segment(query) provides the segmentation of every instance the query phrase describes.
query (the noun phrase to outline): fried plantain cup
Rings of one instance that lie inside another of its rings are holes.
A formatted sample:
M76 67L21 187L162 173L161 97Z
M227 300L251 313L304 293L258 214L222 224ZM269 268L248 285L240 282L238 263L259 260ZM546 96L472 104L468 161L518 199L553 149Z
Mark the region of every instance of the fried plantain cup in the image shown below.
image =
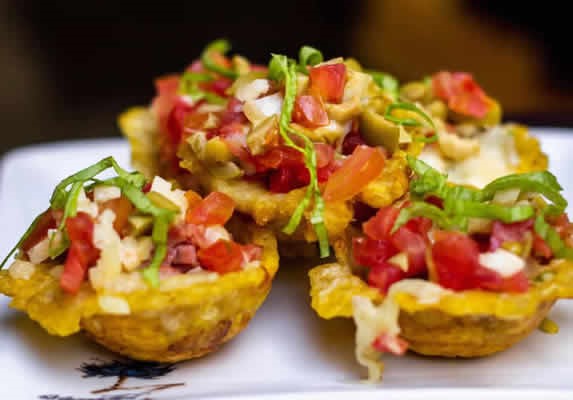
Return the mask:
M338 262L319 266L309 272L311 291L312 308L325 320L339 317L355 319L357 327L356 356L359 362L369 370L369 378L374 381L380 379L383 369L379 354L370 346L380 331L399 333L400 338L406 341L410 350L423 355L446 357L477 357L490 355L507 349L526 337L540 325L557 299L573 298L573 262L556 259L540 270L526 293L498 293L476 290L457 292L446 290L431 282L418 279L408 279L393 285L386 297L376 288L371 287L349 263L349 251L347 243L342 239L335 243Z
M82 217L84 225L89 224L90 216L85 212L95 206L93 242L100 247L99 258L87 271L87 275L73 285L69 283L74 271L73 251L69 250L51 260L47 258L41 263L33 263L51 242L46 235L31 234L36 243L20 253L9 269L0 271L0 292L12 298L11 307L23 311L52 335L67 336L81 332L111 351L134 359L161 362L174 362L200 357L217 349L244 329L265 299L278 268L278 256L276 239L272 232L257 225L237 214L224 225L189 225L189 220L174 222L169 233L166 256L159 261L160 268L153 273L145 260L152 256L151 238L144 235L140 222L148 217L137 215L134 220L141 231L134 240L129 232L121 240L110 221L108 203L97 203L98 193L93 201L83 197L77 217L68 217L68 221ZM199 212L194 219L218 218L218 223L224 223L220 216ZM73 224L65 223L73 248L76 240ZM196 207L203 207L207 200L195 195ZM240 258L231 270L230 253ZM121 208L115 208L116 220L121 218ZM163 189L164 196L177 193ZM132 231L125 225L123 232Z

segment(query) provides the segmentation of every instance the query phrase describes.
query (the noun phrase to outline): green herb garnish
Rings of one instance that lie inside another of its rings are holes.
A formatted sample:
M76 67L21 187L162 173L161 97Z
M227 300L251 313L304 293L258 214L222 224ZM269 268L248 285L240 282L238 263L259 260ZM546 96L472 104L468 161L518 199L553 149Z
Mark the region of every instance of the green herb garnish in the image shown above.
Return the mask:
M299 52L299 62L298 71L308 75L308 66L313 66L322 62L323 61L323 57L322 53L318 50L312 47L308 46L302 46Z
M510 175L496 179L480 190L447 183L447 175L441 173L422 161L408 155L408 165L416 176L411 182L410 191L413 198L411 205L401 210L393 228L394 232L414 217L421 216L429 218L438 226L445 229L458 229L463 231L467 230L468 218L481 218L511 223L522 221L535 217L534 228L537 234L545 240L554 253L559 257L565 257L573 259L573 250L565 246L558 233L545 220L545 214L563 212L567 205L567 200L559 193L562 189L554 175L546 171ZM536 215L535 207L528 205L506 206L490 203L497 192L509 189L519 189L520 191L537 193L542 195L553 203ZM423 201L427 196L435 196L443 201L443 209Z
M230 44L227 40L223 39L219 39L210 43L203 52L201 56L201 61L204 68L211 71L219 74L223 76L231 79L235 79L238 77L238 73L233 70L220 65L216 61L212 59L212 54L216 52L222 55L226 54L231 48Z
M69 246L69 241L65 236L65 223L68 218L73 217L77 214L78 199L82 191L89 190L100 184L119 187L122 193L140 213L153 216L154 225L152 239L155 245L155 252L150 265L143 271L143 275L150 285L156 287L159 282L158 270L166 254L166 247L169 225L177 214L173 211L156 206L141 190L146 181L144 175L137 173L131 173L121 168L112 157L108 157L66 178L57 185L51 197L50 208L56 210L63 210L63 216L58 231L62 233L64 240L61 247L54 249L50 248L50 255L53 259L63 253ZM0 266L2 268L15 251L27 240L34 231L43 214L40 214L34 221L5 259ZM95 177L110 168L114 170L118 176L101 181Z
M279 80L284 80L285 86L285 93L279 123L279 132L286 145L300 151L304 156L304 160L310 176L310 182L304 197L295 210L288 223L282 231L290 235L295 231L311 201L314 201L312 214L310 219L318 239L321 257L327 257L330 253L327 231L325 227L323 217L324 203L318 183L316 154L313 142L305 135L295 130L290 126L296 93L296 75L297 65L293 60L289 60L286 56L273 54L269 67L269 78ZM289 135L294 134L304 142L304 147L296 144Z
M403 102L396 102L389 105L386 110L384 116L386 119L399 125L410 126L422 126L423 124L418 119L410 118L402 118L394 117L391 113L395 110L404 110L414 112L420 116L428 123L430 127L435 128L433 120L423 111L415 105L411 103Z
M225 98L211 92L204 91L199 87L199 83L214 80L210 74L202 73L186 72L181 76L178 92L191 98L193 102L196 102L205 99L208 103L221 105L227 102Z

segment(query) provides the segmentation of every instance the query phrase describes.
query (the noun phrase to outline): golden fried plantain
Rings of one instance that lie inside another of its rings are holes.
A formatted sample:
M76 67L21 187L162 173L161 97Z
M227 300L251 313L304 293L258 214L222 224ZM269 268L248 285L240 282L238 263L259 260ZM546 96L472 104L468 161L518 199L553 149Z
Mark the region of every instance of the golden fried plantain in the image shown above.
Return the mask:
M244 329L266 297L278 267L278 258L276 240L273 234L267 230L243 223L239 229L231 223L229 227L238 241L256 244L264 248L260 266L209 278L197 279L191 275L177 275L162 279L160 287L156 289L149 287L142 281L139 273L134 271L117 290L96 292L86 283L76 296L65 295L59 287L58 275L61 267L54 267L49 270L43 265L36 265L33 271L20 271L16 268L0 271L0 292L12 297L11 306L25 312L52 335L67 336L82 330L92 339L112 351L135 359L163 362L175 362L202 356L216 349Z

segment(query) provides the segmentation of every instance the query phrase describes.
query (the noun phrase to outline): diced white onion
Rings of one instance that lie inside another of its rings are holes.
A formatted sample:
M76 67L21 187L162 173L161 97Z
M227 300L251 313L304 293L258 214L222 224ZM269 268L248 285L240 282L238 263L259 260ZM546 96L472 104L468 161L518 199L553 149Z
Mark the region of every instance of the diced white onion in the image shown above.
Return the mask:
M282 95L277 92L275 94L263 97L259 99L245 102L243 109L244 113L251 123L255 126L265 119L273 115L280 115L282 109L283 99Z
M101 203L121 197L121 191L120 187L112 186L101 185L94 188L94 199L96 203Z
M501 248L500 248L495 251L480 254L479 258L479 262L482 266L498 273L503 277L509 277L517 273L525 268L525 261L513 253Z
M171 183L158 176L156 176L153 181L150 190L151 192L155 192L161 195L179 207L180 211L180 215L184 215L188 207L188 203L183 190L177 189L172 189Z
M239 87L236 92L235 95L236 98L243 102L255 100L262 95L268 92L270 88L269 80L265 79L256 79L248 83Z
M138 267L146 260L150 258L153 247L153 243L151 237L145 237L138 239L131 237L126 237L121 241L120 252L120 260L125 270L132 271Z
M93 202L88 198L83 190L81 190L78 197L77 202L77 212L83 212L88 214L93 218L98 217L99 209L97 204Z

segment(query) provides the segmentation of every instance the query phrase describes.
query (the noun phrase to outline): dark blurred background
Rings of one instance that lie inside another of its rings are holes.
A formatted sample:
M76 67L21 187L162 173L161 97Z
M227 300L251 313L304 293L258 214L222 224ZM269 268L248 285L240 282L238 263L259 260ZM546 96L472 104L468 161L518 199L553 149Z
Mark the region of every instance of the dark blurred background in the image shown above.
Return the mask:
M258 62L267 62L270 51L294 55L301 44L310 44L323 50L326 56L354 56L370 67L388 71L403 80L419 78L440 69L465 70L472 72L488 93L501 101L507 118L533 124L573 126L573 57L567 32L570 22L566 8L560 11L556 1L540 5L534 2L450 0L362 0L214 1L195 1L59 0L0 0L0 152L26 144L57 140L119 135L115 123L116 115L129 105L146 104L153 94L153 77L182 69L198 55L205 43L219 37L229 38L237 51Z

